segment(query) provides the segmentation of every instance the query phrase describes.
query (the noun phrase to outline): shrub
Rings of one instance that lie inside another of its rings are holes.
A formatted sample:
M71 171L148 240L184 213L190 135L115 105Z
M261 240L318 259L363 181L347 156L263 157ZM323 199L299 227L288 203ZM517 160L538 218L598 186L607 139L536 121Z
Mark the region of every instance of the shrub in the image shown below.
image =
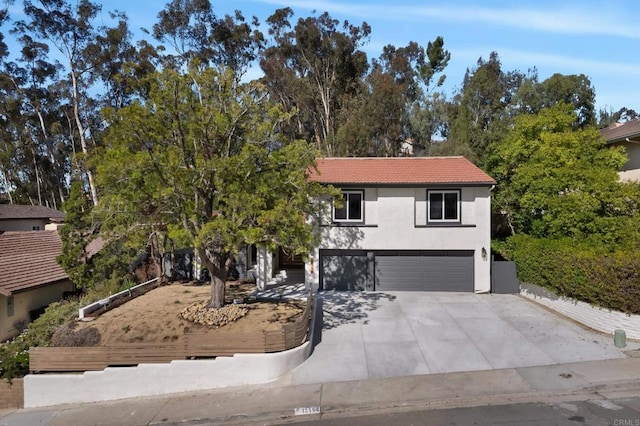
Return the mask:
M100 343L101 336L98 330L90 327L77 330L75 330L76 322L71 322L58 327L55 331L52 337L52 346L67 347L80 347L95 346Z
M80 303L76 300L65 301L52 303L39 318L32 322L25 331L15 338L0 345L0 378L2 378L10 380L14 378L23 376L29 372L29 358L28 351L30 347L37 346L50 346L52 342L52 337L56 329L74 319L77 313Z
M580 242L570 239L550 239L536 238L524 235L510 237L506 247L500 246L506 255L516 262L519 281L547 287L559 295L570 297L599 306L628 313L640 314L640 260L635 250L620 250L612 251L587 241Z

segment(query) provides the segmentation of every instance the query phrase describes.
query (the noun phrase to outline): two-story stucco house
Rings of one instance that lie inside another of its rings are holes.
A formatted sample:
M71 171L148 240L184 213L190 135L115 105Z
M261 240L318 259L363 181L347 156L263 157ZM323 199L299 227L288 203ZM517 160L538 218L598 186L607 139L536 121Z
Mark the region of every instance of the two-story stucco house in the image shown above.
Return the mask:
M320 245L311 253L305 264L305 281L310 288L324 290L351 290L394 291L401 290L489 292L491 284L490 273L490 192L496 181L463 157L423 157L419 158L328 158L318 160L317 170L310 173L309 179L341 188L344 200L341 207L326 199L327 211L317 224L321 237Z

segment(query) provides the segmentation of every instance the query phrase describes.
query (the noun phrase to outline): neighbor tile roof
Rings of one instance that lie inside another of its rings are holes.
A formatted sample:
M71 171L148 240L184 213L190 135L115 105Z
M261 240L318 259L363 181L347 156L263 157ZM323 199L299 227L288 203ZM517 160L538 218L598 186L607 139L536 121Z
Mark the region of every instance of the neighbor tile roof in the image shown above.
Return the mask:
M61 252L62 244L58 231L25 231L23 232L6 232L0 235L0 284L0 294L8 296L14 293L69 278L61 266L56 262L56 258Z
M330 184L469 184L495 184L496 181L464 157L367 157L365 158L326 158L317 160L317 171L311 170L309 174L310 179L318 182Z
M620 124L615 124L606 128L601 130L601 134L605 139L609 143L619 142L623 141L627 138L637 138L640 134L640 119L636 119Z
M42 206L36 205L26 205L4 204L0 204L0 220L7 219L52 219L62 221L66 214L57 210Z

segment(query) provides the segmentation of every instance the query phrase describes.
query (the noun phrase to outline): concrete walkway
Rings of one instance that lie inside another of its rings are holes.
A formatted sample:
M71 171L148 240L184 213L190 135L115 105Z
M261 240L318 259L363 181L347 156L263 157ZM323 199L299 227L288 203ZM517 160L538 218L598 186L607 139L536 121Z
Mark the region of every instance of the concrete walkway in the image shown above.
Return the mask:
M323 299L323 330L320 343L316 346L310 358L284 378L286 384L306 384L383 378L440 373L513 368L585 361L622 358L626 356L624 351L614 346L613 337L591 331L551 312L517 295L419 292L369 293L322 292L318 295ZM629 342L626 350L640 348L640 344Z
M612 360L483 371L436 374L381 379L287 386L279 382L266 386L257 386L198 393L182 394L152 398L140 398L107 403L0 412L0 425L27 426L38 424L51 425L84 425L215 424L276 424L381 413L397 412L402 410L494 405L532 402L599 401L605 407L609 399L633 397L640 395L640 357Z

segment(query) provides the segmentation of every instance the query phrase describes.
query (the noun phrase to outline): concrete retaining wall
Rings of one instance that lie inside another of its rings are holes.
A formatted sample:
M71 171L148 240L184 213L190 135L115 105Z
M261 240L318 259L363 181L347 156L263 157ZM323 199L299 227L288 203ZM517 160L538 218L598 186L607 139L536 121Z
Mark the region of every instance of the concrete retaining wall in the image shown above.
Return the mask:
M83 307L79 308L79 319L83 319L89 314L106 306L110 303L120 298L129 296L133 292L137 290L142 289L158 281L158 277L153 279L145 282L132 287L131 288L112 295L106 298Z
M625 330L627 338L634 339L640 339L640 315L629 315L620 312L594 306L587 303L564 297L560 297L541 287L529 284L522 284L520 292L521 295L552 309L557 312L598 331L613 335L616 328Z
M288 351L270 354L237 354L232 357L219 357L213 360L180 360L165 364L142 364L136 367L110 368L100 371L92 371L81 374L53 374L27 375L24 379L24 408L49 406L62 404L104 401L228 387L269 382L275 380L300 364L308 357L312 344L308 341L300 346Z

